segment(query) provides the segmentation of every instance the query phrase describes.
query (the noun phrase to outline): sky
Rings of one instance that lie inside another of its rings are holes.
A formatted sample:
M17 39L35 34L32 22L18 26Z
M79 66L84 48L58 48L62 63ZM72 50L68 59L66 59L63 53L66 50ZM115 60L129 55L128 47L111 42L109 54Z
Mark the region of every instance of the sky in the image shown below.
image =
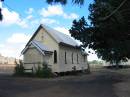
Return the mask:
M40 24L44 24L47 25L68 35L70 35L68 30L70 29L72 25L72 21L75 19L79 19L83 16L87 17L89 13L88 8L89 4L92 3L93 0L84 0L86 1L84 5L82 6L75 5L70 2L72 0L67 0L69 1L67 5L59 5L61 4L50 5L45 2L47 0L4 0L4 1L0 7L2 7L3 21L0 22L0 54L2 54L4 56L19 58L20 58L20 54L25 45L30 38L36 30ZM91 54L90 56L89 54L88 60L97 60L97 58L95 54Z

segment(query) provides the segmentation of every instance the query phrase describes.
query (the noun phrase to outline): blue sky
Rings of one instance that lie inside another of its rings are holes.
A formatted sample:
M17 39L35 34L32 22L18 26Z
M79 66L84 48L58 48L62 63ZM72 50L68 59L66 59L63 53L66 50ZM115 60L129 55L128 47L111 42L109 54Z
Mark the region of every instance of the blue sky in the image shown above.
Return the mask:
M73 19L78 19L82 17L83 16L87 17L89 13L88 8L89 4L94 0L84 0L86 1L84 5L84 6L81 7L71 4L71 0L67 0L69 1L67 5L63 6L59 4L55 5L48 5L45 1L47 0L5 0L3 4L2 5L2 12L4 16L4 18L2 22L0 22L0 30L1 34L0 41L0 53L5 56L19 57L21 51L24 47L24 46L34 32L41 23L45 24L66 34L70 34L69 33L67 30L71 27ZM94 54L93 56L90 56L94 59L96 58Z

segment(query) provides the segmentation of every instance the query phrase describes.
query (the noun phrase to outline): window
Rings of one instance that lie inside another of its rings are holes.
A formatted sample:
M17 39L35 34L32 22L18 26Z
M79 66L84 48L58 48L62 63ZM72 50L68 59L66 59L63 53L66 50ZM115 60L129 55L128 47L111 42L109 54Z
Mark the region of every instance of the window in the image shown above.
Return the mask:
M73 52L72 55L72 65L74 63L73 60Z
M54 50L54 63L57 63L57 52L58 51Z
M77 53L77 64L79 64L78 55Z
M67 64L66 53L65 51L65 64Z

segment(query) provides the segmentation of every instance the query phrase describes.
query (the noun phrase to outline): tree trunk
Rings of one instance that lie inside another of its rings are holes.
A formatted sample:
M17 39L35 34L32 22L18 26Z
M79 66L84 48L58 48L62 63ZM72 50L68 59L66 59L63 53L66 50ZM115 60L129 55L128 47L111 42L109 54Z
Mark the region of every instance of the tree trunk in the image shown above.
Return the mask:
M87 61L88 68L87 69L87 73L90 73L90 65Z
M116 69L119 69L119 63L117 61L116 65Z

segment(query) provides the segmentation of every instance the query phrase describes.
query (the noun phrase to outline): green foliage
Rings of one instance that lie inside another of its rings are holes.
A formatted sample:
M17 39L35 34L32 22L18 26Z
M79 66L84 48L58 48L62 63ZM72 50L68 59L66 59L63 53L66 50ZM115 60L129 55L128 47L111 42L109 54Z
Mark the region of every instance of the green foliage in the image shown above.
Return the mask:
M63 5L67 3L67 0L46 0L48 4L49 3L50 4L55 3L59 3L63 4Z
M36 75L38 77L43 77L43 74L42 67L38 66L36 70L35 76Z
M0 7L0 21L2 21L3 17L2 13L2 9ZM1 0L0 2L4 2L4 0Z
M98 57L103 59L104 60L109 62L118 64L121 61L127 61L130 57L130 44L129 46L130 40L130 29L128 21L130 21L129 14L128 16L128 10L130 2L127 0L128 2L122 7L118 10L111 16L107 18L103 18L106 17L114 10L121 4L123 0L119 0L118 2L114 0L94 0L94 3L90 4L90 5L89 9L90 13L89 17L88 17L91 22L90 21L90 25L88 25L84 17L83 17L77 21L78 20L74 20L73 23L73 24L70 30L71 36L78 40L79 40L84 44L81 46L85 48L88 47L92 49L97 52ZM127 15L125 15L126 13L127 13ZM125 13L123 12L127 12Z
M49 68L47 63L45 62L44 61L43 66L38 65L37 69L36 67L36 72L28 72L30 73L25 72L25 69L21 60L20 59L19 64L15 61L16 66L14 71L14 75L19 76L30 77L34 77L47 78L53 77L53 72L52 74L51 68Z
M24 75L25 71L24 73L24 67L22 61L20 59L19 64L15 61L16 66L14 71L14 75L16 75L20 76Z
M91 34L91 32L89 36L89 30L88 32L89 28L88 30L88 25L85 19L85 17L82 17L79 21L75 20L74 19L73 24L70 30L69 30L72 37L73 37L78 40L79 40L83 43L82 47L84 47L84 48L88 46L89 40L89 38ZM91 42L91 41L90 40L90 42Z
M112 62L110 63L114 63L118 64L121 60L123 61L127 61L128 58L130 58L130 50L129 52L130 46L128 45L130 41L129 32L128 22L127 21L129 20L128 16L124 15L123 10L125 10L125 7L120 8L117 12L110 17L104 21L101 21L102 18L107 16L109 14L119 6L123 0L119 0L117 3L115 0L102 1L104 0L94 0L96 1L92 4L91 4L89 9L91 14L90 13L89 18L91 21L91 25L92 23L94 27L93 32L94 32L92 36L93 36L92 43L93 41L93 45L91 47L97 52L98 56L102 58L104 60ZM129 6L125 4L124 6Z
M53 77L53 72L52 74L51 68L49 68L47 63L45 62L44 61L42 68L41 66L37 66L39 67L36 69L36 75L35 73L36 77L47 78Z
M60 3L64 5L67 3L67 0L46 0L47 2L47 3L51 4L56 3ZM73 5L74 4L83 5L85 0L72 0Z
M0 7L0 21L3 19L2 10Z

